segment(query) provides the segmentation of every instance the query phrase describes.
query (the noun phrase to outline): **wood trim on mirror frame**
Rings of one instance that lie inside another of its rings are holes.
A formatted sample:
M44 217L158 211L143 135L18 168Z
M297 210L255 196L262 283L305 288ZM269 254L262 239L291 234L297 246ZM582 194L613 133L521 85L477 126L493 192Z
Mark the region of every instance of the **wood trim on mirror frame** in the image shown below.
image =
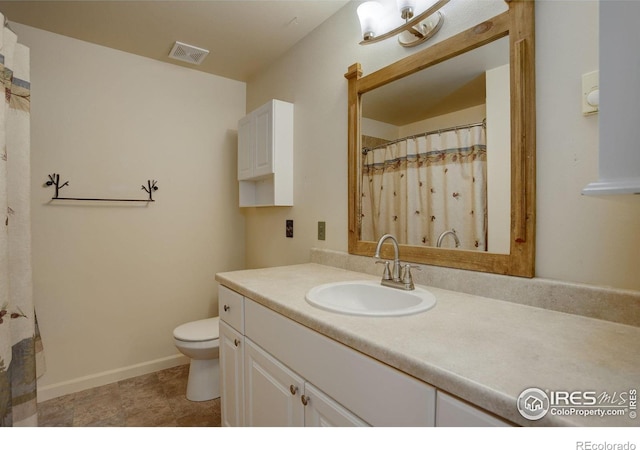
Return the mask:
M535 69L534 0L512 0L508 2L509 10L465 31L400 60L364 77L359 62L350 66L345 76L348 80L348 156L349 254L373 256L377 242L359 240L359 222L357 218L360 196L360 182L359 163L361 151L361 102L362 94L401 78L509 35L510 54L511 136L511 204L510 253L505 254L405 245L400 245L400 259L404 261L469 270L533 278L535 270L535 117ZM389 245L385 245L383 257L392 258Z

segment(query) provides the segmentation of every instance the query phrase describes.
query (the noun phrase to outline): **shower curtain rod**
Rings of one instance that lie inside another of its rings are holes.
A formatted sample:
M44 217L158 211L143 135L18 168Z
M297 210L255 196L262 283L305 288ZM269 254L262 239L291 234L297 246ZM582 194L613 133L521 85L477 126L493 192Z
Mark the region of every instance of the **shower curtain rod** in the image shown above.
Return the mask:
M410 139L426 136L434 134L462 129L466 129L471 128L477 126L481 126L486 127L486 117L483 121L475 123L450 127L426 132L408 136L391 141L372 147L364 147L362 150L362 154L366 155L370 151L371 151L386 147L390 145Z

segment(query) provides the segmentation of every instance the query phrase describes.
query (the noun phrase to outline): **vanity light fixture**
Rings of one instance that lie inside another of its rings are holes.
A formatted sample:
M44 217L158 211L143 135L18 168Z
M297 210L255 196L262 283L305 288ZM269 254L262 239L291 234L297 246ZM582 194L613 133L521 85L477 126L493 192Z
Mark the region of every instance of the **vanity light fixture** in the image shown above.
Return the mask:
M364 45L381 41L390 37L398 35L398 42L405 47L412 47L426 41L438 32L444 22L444 15L439 10L450 0L380 0L376 1L367 1L359 5L357 12L360 22L363 38L360 44Z

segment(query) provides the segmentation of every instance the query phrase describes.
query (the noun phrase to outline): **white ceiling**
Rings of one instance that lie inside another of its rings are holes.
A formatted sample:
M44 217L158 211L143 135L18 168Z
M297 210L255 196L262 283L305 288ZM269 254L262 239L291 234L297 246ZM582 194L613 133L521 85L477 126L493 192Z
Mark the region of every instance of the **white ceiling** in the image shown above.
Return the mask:
M346 4L349 0L259 0L141 1L61 1L55 0L39 1L22 0L18 1L0 1L0 11L11 21L123 51L241 81L247 81L254 75L269 65ZM168 55L176 40L210 50L210 55L198 66L170 59Z

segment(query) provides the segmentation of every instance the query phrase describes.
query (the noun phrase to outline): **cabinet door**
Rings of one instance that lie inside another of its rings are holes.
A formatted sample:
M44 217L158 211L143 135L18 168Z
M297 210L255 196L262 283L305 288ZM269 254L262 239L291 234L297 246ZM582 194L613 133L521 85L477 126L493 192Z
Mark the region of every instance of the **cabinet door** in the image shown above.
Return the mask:
M280 426L304 426L304 408L300 399L304 386L304 380L298 376L247 338L245 338L245 425L273 427Z
M369 425L347 410L332 399L309 383L305 384L304 403L306 403L304 412L305 420L305 426L310 427L365 427Z
M220 369L222 426L244 426L244 385L243 381L244 375L244 337L223 321L219 322Z
M253 176L258 177L274 173L273 172L273 113L272 115L273 101L255 111L255 126L256 140L254 154Z
M243 180L252 178L254 173L253 164L254 166L254 154L256 145L255 122L252 115L248 115L240 120L238 123L238 180Z

